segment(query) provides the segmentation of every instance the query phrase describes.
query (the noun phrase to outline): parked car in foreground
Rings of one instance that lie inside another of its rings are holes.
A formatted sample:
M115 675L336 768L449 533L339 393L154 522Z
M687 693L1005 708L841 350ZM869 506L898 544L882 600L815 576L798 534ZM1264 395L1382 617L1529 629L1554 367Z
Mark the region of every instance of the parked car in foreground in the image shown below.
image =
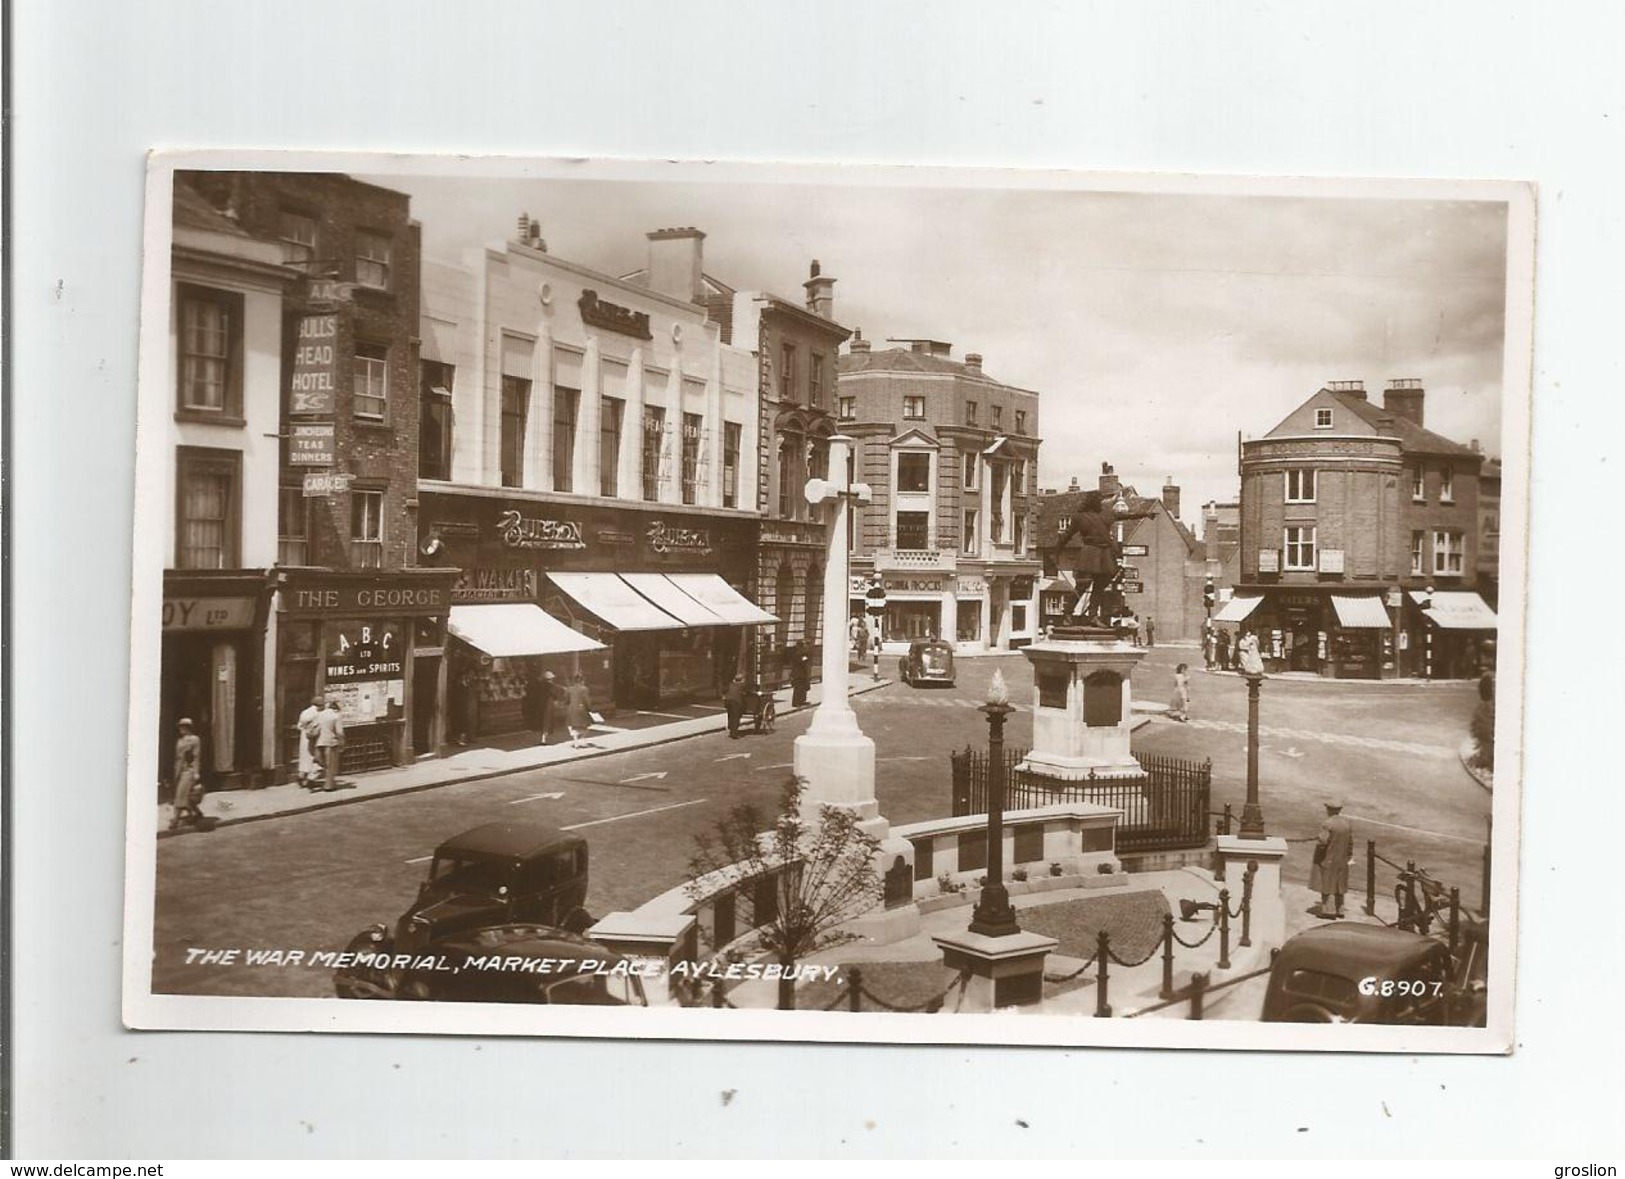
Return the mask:
M1401 1025L1484 1026L1486 1012L1484 924L1464 920L1455 959L1442 938L1387 927L1346 922L1323 925L1296 935L1282 946L1273 963L1261 1017L1265 1022L1359 1023Z
M953 686L955 679L953 645L941 640L920 640L912 643L907 654L900 659L899 676L902 681L912 686L928 683Z
M392 997L406 978L403 966L376 964L440 956L460 938L474 937L495 927L544 927L566 936L582 933L594 923L584 907L588 886L588 851L585 839L541 824L521 822L494 822L477 827L442 842L433 854L426 879L420 885L417 898L390 927L380 923L358 933L347 948L346 955L365 956L365 962L347 964L334 978L341 998Z

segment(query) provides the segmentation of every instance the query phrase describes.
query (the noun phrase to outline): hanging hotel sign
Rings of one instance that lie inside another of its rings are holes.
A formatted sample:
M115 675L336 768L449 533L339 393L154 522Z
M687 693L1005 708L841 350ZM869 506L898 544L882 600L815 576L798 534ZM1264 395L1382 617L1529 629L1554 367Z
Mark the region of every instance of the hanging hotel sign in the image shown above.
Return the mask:
M306 315L298 321L291 373L289 412L296 414L332 415L335 409L338 318L335 314Z
M712 551L709 530L668 526L663 520L655 520L649 526L646 533L648 542L655 552L660 554L685 553L704 555Z
M535 602L537 595L536 572L530 568L500 568L476 567L463 570L451 590L452 603Z
M640 339L652 339L648 313L634 311L628 308L600 300L596 291L588 289L583 291L577 303L583 323Z
M539 550L580 550L586 548L579 523L571 520L525 517L517 510L505 510L500 514L497 524L497 532L506 547Z
M332 466L336 460L335 425L329 423L294 423L290 425L288 459L292 466Z

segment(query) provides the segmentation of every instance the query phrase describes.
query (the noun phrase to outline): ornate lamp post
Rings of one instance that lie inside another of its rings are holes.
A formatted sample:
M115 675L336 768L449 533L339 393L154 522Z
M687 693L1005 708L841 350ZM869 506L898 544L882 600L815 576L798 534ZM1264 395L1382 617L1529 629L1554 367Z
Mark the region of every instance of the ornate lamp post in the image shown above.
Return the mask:
M1248 695L1247 791L1238 834L1241 839L1260 840L1267 838L1259 798L1259 722L1260 690L1264 677L1261 672L1244 674Z
M989 732L988 806L987 815L987 880L973 913L969 931L990 937L1004 937L1021 932L1003 880L1004 728L1007 717L1015 710L1009 705L1009 692L1001 672L996 670L986 696L988 701L979 709L988 717Z

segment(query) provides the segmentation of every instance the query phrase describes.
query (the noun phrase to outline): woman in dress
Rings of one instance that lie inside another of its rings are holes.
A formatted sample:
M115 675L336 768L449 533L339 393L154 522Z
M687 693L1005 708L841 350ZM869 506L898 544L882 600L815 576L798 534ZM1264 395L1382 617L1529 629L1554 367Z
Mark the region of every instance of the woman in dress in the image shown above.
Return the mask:
M1175 669L1175 688L1169 710L1169 714L1172 718L1181 722L1188 721L1190 697L1188 665L1181 662Z
M195 733L191 718L183 718L177 722L178 737L174 757L171 831L188 822L196 822L202 817L201 802L203 791L201 776L201 740Z
M592 723L590 696L582 674L576 673L565 693L566 713L566 724L571 737L571 747L582 748Z

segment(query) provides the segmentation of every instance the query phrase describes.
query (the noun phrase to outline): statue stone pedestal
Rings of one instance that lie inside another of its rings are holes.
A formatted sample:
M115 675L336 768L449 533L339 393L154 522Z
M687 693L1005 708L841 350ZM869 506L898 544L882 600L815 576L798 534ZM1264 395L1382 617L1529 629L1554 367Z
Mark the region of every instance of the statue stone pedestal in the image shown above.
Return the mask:
M1141 776L1144 771L1130 751L1131 725L1131 674L1145 653L1106 628L1057 628L1050 637L1022 649L1034 670L1033 745L1021 770L1065 782Z
M1250 863L1257 865L1252 897L1251 938L1256 945L1275 947L1284 944L1286 927L1281 868L1288 850L1286 840L1277 837L1247 838L1236 836L1218 836L1215 841L1220 874L1231 891L1233 900L1239 899L1245 872Z
M1056 939L1028 931L1020 931L1002 936L987 936L966 930L932 937L942 952L944 965L968 973L959 1012L991 1012L1006 1008L1036 1004L1043 999L1043 972L1047 957L1059 944Z

